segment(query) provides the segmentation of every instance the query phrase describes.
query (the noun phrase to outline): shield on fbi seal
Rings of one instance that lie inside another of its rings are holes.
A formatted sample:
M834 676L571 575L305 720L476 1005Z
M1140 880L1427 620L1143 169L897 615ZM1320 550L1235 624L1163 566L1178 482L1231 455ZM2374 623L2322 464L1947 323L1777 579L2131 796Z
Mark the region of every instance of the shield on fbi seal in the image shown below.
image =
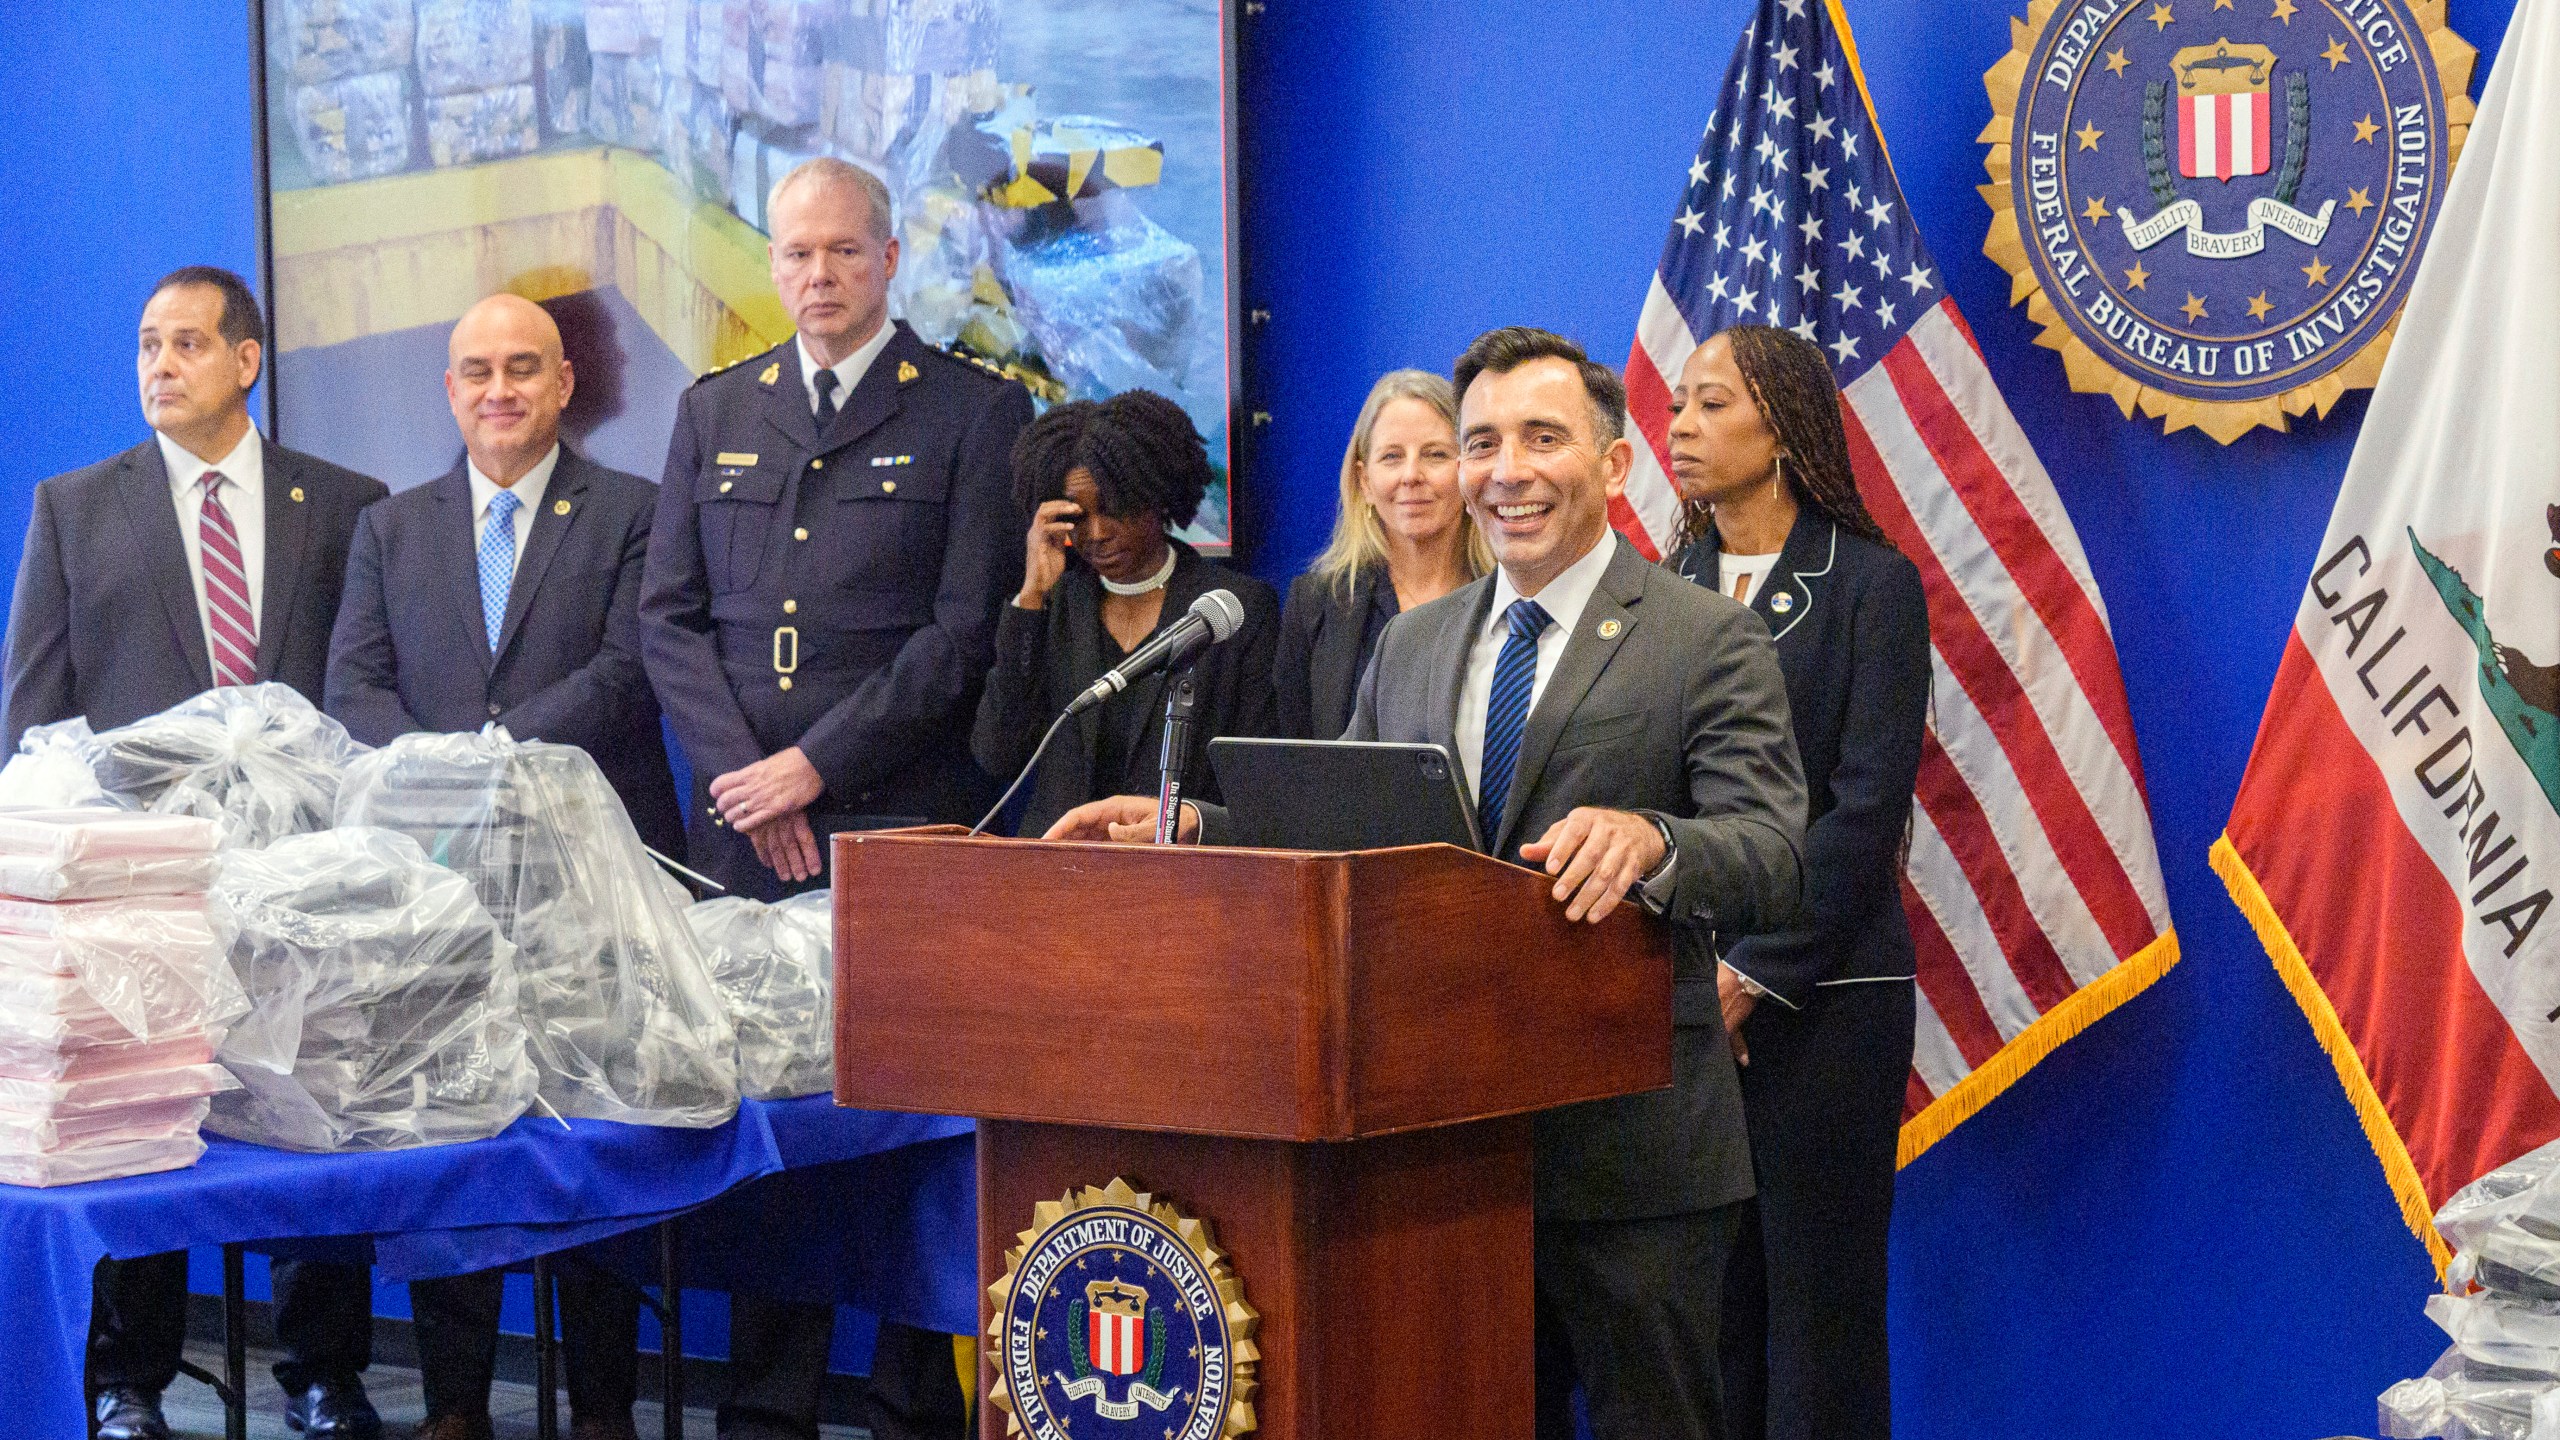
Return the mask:
M2171 58L2177 83L2180 174L2188 178L2228 180L2267 173L2272 168L2270 75L2277 56L2268 46L2256 44L2233 45L2227 39L2182 49Z
M1124 1377L1140 1372L1146 1365L1146 1291L1114 1280L1097 1281L1087 1286L1087 1347L1093 1369L1109 1375Z

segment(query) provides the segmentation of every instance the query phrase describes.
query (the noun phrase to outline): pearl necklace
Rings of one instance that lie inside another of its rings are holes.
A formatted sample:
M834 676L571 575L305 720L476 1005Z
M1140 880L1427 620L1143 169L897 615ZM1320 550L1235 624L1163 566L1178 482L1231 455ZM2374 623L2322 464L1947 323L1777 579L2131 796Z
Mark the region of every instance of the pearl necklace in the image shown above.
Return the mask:
M1176 567L1177 555L1169 545L1162 567L1147 579L1133 583L1117 582L1097 572L1097 577L1108 593L1124 597L1140 596L1162 588L1167 584Z

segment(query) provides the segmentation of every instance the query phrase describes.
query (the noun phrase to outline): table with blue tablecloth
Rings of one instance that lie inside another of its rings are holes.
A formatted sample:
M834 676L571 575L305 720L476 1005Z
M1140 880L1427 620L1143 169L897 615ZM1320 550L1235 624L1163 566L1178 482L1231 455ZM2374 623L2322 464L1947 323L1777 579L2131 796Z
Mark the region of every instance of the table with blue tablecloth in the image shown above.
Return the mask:
M45 1190L0 1188L0 1357L0 1401L18 1434L69 1440L86 1434L82 1377L95 1262L200 1246L348 1236L367 1240L379 1274L392 1281L472 1271L636 1231L739 1192L738 1208L692 1241L690 1272L823 1279L845 1297L915 1322L963 1332L975 1326L974 1176L965 1121L836 1109L823 1096L794 1101L745 1103L736 1119L714 1129L690 1130L526 1117L492 1139L459 1145L377 1153L308 1155L211 1137L203 1160L186 1170ZM724 1257L723 1233L754 1254L751 1262ZM753 1184L767 1176L790 1182L776 1191Z

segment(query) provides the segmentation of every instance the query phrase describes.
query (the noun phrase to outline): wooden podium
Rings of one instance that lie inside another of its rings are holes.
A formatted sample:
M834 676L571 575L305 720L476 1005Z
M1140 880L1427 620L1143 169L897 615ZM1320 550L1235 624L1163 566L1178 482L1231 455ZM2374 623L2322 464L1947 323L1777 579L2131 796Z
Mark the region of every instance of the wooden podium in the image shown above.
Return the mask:
M836 1099L843 1105L977 1117L980 1280L995 1284L1039 1203L1119 1178L1206 1223L1259 1318L1253 1414L1262 1440L1529 1440L1532 1429L1532 1111L1670 1084L1672 984L1667 932L1631 905L1598 926L1566 922L1545 878L1447 845L1335 854L967 839L948 829L838 834L833 840L837 941ZM981 1293L981 1397L999 1377L997 1347L983 1343L994 1301ZM982 1403L980 1436L1003 1440L1007 1411Z

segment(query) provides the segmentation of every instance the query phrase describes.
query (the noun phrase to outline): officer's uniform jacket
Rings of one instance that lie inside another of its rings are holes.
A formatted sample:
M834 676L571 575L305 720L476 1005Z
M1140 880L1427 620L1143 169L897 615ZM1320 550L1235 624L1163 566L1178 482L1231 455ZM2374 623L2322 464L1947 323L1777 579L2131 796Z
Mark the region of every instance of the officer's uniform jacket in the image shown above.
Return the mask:
M993 789L968 755L971 716L992 657L997 608L1019 584L1024 525L1010 496L1010 450L1033 413L1028 392L1000 375L926 345L902 322L821 435L794 340L702 379L681 397L649 545L641 603L643 661L694 773L690 831L696 866L741 893L773 894L778 884L742 838L717 825L705 788L713 778L797 745L826 783L810 817L818 832L905 821L970 821Z

